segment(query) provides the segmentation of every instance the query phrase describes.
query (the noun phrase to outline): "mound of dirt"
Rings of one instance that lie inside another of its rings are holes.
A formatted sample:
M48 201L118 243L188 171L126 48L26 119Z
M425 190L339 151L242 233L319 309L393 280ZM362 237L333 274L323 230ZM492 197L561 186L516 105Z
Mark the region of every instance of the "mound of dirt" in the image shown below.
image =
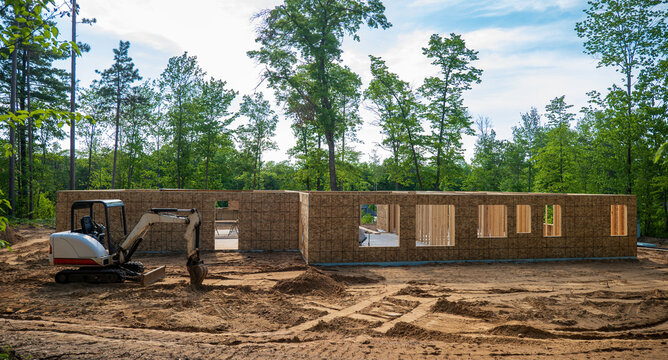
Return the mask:
M331 274L330 277L339 282L345 283L347 285L356 285L373 284L385 280L385 278L381 276L376 276L372 277L361 275L349 275L335 274Z
M23 237L16 232L11 226L7 226L4 231L0 232L0 239L1 239L9 243L10 245L18 243L22 241L23 241Z
M484 319L487 319L495 317L494 312L487 310L481 310L480 307L485 304L482 302L450 301L443 297L438 299L431 309L432 312L439 312Z
M295 278L291 279L282 280L276 283L273 287L274 290L287 294L295 295L312 294L326 297L333 296L341 296L345 294L345 286L326 274L313 268L308 268L306 271Z
M398 322L386 332L387 336L402 338L409 338L421 340L432 340L452 342L459 342L462 338L459 336L453 335L433 330L428 330L406 322Z
M337 317L328 322L320 320L316 325L309 329L309 331L318 332L335 332L347 335L356 335L369 334L370 329L380 326L383 322L379 321L374 322L361 319L354 319L347 317Z
M530 291L525 289L519 288L512 288L504 289L493 288L488 290L488 293L493 294L508 294L513 293L528 292Z
M405 287L398 291L395 295L407 295L417 297L436 297L423 289L417 286L412 285L408 285L410 286Z
M521 324L506 324L495 327L489 331L491 334L496 335L522 337L541 339L549 339L556 338L556 336L550 332L539 329L529 326Z

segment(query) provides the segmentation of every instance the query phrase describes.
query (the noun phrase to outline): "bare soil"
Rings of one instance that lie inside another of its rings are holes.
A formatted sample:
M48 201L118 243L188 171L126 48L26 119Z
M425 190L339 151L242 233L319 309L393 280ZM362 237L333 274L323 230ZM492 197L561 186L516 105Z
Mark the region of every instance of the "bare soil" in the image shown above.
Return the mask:
M530 264L454 264L410 267L307 267L297 252L254 253L216 252L203 254L210 274L200 292L190 289L184 255L154 256L138 255L148 269L167 264L167 278L146 288L133 283L99 285L54 283L53 277L60 269L47 264L49 228L22 227L12 229L11 240L13 251L0 249L0 348L10 347L14 357L38 359L217 359L234 358L411 359L426 358L483 359L493 358L532 359L665 359L668 352L668 251L639 249L638 261L549 262Z

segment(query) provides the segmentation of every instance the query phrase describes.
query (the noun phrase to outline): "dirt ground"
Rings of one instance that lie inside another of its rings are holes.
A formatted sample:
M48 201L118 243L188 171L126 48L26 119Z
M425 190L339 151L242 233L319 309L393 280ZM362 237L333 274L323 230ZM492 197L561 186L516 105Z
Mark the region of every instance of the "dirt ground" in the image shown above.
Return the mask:
M218 252L203 254L210 273L201 292L189 288L184 256L138 256L148 268L167 265L167 278L146 288L134 283L104 285L56 284L52 278L58 270L47 263L49 228L13 228L13 252L0 249L0 348L10 347L21 358L44 359L234 359L238 358L407 359L488 359L665 359L668 352L668 251L639 249L638 261L599 261L520 264L451 264L410 267L359 267L307 268L297 252L265 253Z

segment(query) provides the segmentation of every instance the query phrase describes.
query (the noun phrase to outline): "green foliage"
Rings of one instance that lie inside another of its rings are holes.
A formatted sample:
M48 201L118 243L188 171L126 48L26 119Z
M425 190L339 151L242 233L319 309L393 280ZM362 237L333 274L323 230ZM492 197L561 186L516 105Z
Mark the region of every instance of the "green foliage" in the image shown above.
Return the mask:
M427 101L424 115L431 125L432 132L427 141L429 147L432 151L436 170L434 190L447 188L453 179L447 175L452 174L449 170L457 161L463 160L461 138L462 134L473 135L472 124L467 108L463 104L463 92L470 89L473 83L480 83L482 71L470 64L478 59L476 51L468 49L460 35L452 33L449 37L442 37L434 33L430 38L428 47L422 48L423 54L432 60L432 64L439 68L439 75L426 78L423 85L419 88L420 93Z
M545 147L541 148L536 156L536 166L538 170L538 174L536 180L536 187L538 191L564 193L575 187L575 147L573 143L575 135L570 128L570 122L574 119L575 115L567 111L573 106L565 104L564 95L553 99L546 107L546 116L548 120L548 129L546 135L546 143Z
M399 79L397 75L390 72L384 60L370 55L372 80L364 93L365 98L373 103L373 110L378 117L378 122L386 136L382 143L391 151L391 159L390 177L395 183L407 185L413 183L413 173L418 187L421 191L423 187L420 172L422 161L422 148L424 144L423 131L419 116L422 108L409 84Z
M275 134L278 118L272 110L268 101L264 100L262 93L256 93L252 97L244 94L240 109L239 115L249 120L246 123L239 126L236 131L241 144L242 153L245 159L248 159L249 171L252 172L252 182L248 188L253 190L258 189L262 189L262 179L261 175L262 167L262 153L268 150L276 149L276 144L271 139Z
M51 219L55 218L56 213L55 212L55 204L46 197L44 193L41 193L39 196L37 206L35 210L35 214L36 218L41 219Z
M367 213L363 213L361 217L361 224L374 224L374 218L372 214Z
M341 103L337 103L337 93L343 94L347 85L338 65L341 60L341 46L345 35L352 36L354 40L359 40L357 33L363 23L372 28L380 27L384 29L391 26L384 14L384 7L380 0L337 0L324 2L311 0L286 0L283 4L260 14L261 22L256 40L260 45L260 49L247 52L251 58L265 65L264 75L269 81L269 85L276 90L278 97L286 101L294 93L299 95L309 106L314 114L313 120L324 136L328 146L329 180L331 190L337 190L337 183L335 161L335 137L337 130L341 128Z
M80 55L80 51L77 44L65 41L58 41L59 31L55 24L47 20L50 16L45 16L45 12L53 12L58 11L54 0L34 0L29 2L24 0L5 0L3 6L11 9L12 22L6 24L0 22L0 43L8 48L8 52L11 53L19 46L28 45L35 45L42 49L46 49L61 54L66 53L73 49L76 53ZM7 54L2 53L3 57L7 58Z

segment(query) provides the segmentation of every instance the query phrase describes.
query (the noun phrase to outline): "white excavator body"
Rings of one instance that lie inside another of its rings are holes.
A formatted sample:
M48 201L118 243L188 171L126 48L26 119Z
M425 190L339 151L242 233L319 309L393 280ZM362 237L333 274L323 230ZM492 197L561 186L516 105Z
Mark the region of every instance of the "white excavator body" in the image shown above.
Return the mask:
M49 264L54 265L81 266L104 266L109 265L109 254L106 248L100 242L90 235L69 231L53 233L50 237Z

